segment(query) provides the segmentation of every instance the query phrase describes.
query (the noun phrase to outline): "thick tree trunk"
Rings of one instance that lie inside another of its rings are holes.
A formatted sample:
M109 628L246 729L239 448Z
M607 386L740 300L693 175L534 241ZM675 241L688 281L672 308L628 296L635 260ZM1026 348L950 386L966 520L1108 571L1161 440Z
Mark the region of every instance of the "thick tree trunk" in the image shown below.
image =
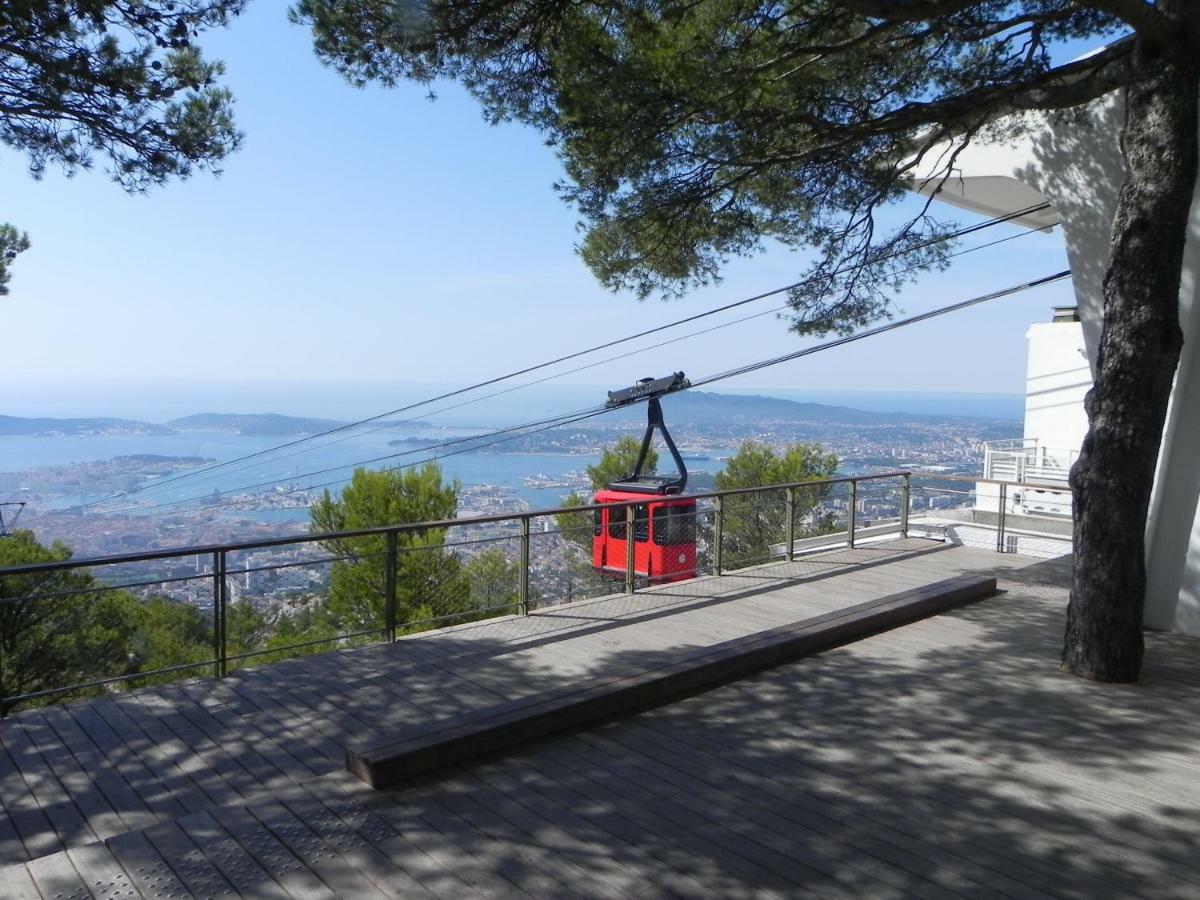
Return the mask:
M1146 580L1144 538L1146 518L1170 392L1182 345L1179 317L1179 290L1185 238L1197 168L1198 91L1200 87L1200 17L1190 7L1195 0L1180 1L1177 16L1187 23L1167 45L1138 38L1134 76L1126 94L1126 121L1122 136L1127 172L1113 222L1110 259L1104 282L1104 318L1094 386L1085 401L1090 426L1079 458L1072 470L1075 558L1062 664L1069 672L1099 681L1126 682L1137 680L1143 655L1142 620Z

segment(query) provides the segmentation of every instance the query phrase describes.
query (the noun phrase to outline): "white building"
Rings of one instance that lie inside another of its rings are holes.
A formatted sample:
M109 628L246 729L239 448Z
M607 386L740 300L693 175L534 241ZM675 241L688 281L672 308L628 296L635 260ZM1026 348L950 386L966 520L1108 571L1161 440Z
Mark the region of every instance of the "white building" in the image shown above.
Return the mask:
M1070 494L1035 487L1041 483L1066 487L1070 468L1075 461L1088 427L1083 399L1093 383L1084 340L1082 326L1073 308L1055 308L1052 322L1032 324L1027 332L1027 369L1023 436L1019 439L986 442L983 478L1028 483L1032 486L1006 490L1006 514L1068 518L1071 514ZM976 488L977 510L996 512L1001 489L995 484L979 483Z
M1122 117L1122 99L1115 93L1092 104L1081 117L1031 116L1023 135L1013 143L976 142L957 156L955 176L944 185L937 198L989 216L1005 215L1048 201L1053 207L1015 220L1027 227L1040 229L1060 223L1072 272L1082 340L1090 372L1094 372L1102 320L1102 285L1112 216L1124 171L1118 140ZM1184 345L1168 415L1145 532L1148 578L1145 617L1147 626L1200 635L1200 327L1197 292L1200 287L1200 205L1194 195L1180 296L1180 313ZM1026 434L1054 449L1077 449L1084 426L1073 403L1059 409L1040 400L1058 391L1086 390L1081 371L1041 364L1059 352L1049 349L1069 340L1065 331L1042 334L1036 325L1030 334L1030 373L1056 389L1044 395L1033 391L1027 401Z

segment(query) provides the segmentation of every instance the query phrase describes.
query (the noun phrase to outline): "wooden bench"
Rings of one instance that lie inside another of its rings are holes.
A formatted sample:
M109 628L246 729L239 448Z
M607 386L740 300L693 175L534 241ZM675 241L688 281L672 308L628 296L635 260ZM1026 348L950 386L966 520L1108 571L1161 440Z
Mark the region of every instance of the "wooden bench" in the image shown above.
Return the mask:
M346 747L346 768L374 788L388 788L472 758L492 754L599 721L648 709L811 655L995 594L996 578L965 574L803 621L692 651L679 659L624 676L590 679L472 712L428 723L386 738Z

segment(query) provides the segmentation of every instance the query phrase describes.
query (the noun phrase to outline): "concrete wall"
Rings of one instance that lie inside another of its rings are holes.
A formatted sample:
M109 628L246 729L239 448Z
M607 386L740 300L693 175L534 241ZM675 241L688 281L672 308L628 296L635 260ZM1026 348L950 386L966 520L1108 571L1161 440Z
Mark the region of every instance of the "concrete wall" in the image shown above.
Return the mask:
M1023 116L1020 137L1007 141L978 141L956 157L956 172L936 196L940 199L990 216L1023 209L1042 198L1051 202L1061 226L1070 265L1089 365L1094 370L1103 318L1102 285L1113 213L1125 169L1118 141L1124 106L1116 93L1070 115ZM1148 579L1145 623L1151 627L1200 635L1200 360L1197 349L1200 345L1200 204L1194 195L1179 311L1186 341L1173 393L1147 522L1129 526L1146 528ZM1038 424L1026 423L1026 435L1061 427L1065 435L1077 432L1079 411L1063 408L1061 425L1050 425L1051 410L1034 410ZM1043 227L1054 219L1030 217L1022 223L1031 228ZM913 188L929 193L934 185L918 180Z

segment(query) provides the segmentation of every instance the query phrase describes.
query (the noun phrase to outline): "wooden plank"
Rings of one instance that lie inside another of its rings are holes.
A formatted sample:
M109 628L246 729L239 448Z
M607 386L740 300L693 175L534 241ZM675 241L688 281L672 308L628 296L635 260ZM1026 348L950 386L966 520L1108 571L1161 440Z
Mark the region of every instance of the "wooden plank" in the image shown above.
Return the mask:
M519 888L451 838L439 827L443 822L425 817L403 797L397 802L384 804L374 808L376 813L405 837L406 841L430 858L437 869L450 873L465 882L471 892L484 897L507 897L521 895ZM418 874L416 859L409 855L406 859L406 866L429 888L431 880Z
M285 744L260 729L259 718L235 717L230 713L220 718L203 705L194 702L178 706L180 711L215 744L236 757L242 764L251 770L260 784L268 788L280 788L312 777L313 771L293 755Z
M32 738L68 793L84 815L97 839L101 840L126 830L127 826L97 782L105 775L101 761L93 756L86 765L62 740L39 710L30 710L23 717L24 723Z
M25 865L42 895L55 900L91 900L91 893L66 853L53 853L48 856L31 859Z
M364 900L384 900L394 895L384 892L303 821L279 802L252 805L248 811L306 866L332 889L337 896L360 898Z
M711 809L678 791L646 791L646 780L636 778L633 765L620 760L611 760L598 766L593 758L579 756L570 739L548 744L537 753L549 773L568 772L584 775L590 784L620 799L618 809L627 814L634 808L651 810L671 822L676 833L683 830L694 836L688 843L698 837L721 866L755 866L771 873L791 888L845 900L865 896L881 896L887 893L877 881L863 877L851 877L846 870L851 860L844 860L846 867L830 865L807 843L813 836L799 829L788 835L757 828L722 811L717 796L706 795L705 799L715 802Z
M507 761L483 767L476 763L474 769L486 768L489 781L498 769L521 789L515 795L547 808L547 813L571 828L572 832L594 834L596 842L618 856L631 856L639 862L645 858L654 882L665 886L672 896L742 896L748 894L747 883L754 884L754 896L784 896L784 886L764 871L759 872L751 865L738 862L729 863L713 850L706 851L702 839L698 848L688 834L674 827L672 822L656 817L654 810L629 809L629 799L602 792L575 772L568 778L552 776L543 767L518 766Z
M4 773L0 780L0 791L9 822L19 836L23 845L25 858L35 858L57 853L64 847L45 810L37 803L36 797L30 790L19 765L0 744L0 770Z
M10 900L43 900L25 864L14 864L0 867L0 896Z
M252 670L245 670L227 680L248 700L269 711L307 742L323 749L336 747L350 733L372 734L374 730L364 723L357 721L344 705L330 701L322 691L293 691L277 685L265 685L264 680Z
M530 842L514 840L513 829L492 813L460 795L453 795L447 791L445 781L406 799L408 804L418 809L423 817L432 822L449 838L472 854L492 871L518 886L523 893L536 897L570 895L574 889L562 860L548 862L545 854ZM586 880L589 895L596 897L623 896L599 879Z
M537 815L473 776L469 771L458 771L453 778L439 782L438 799L443 805L484 830L497 844L520 847L520 856L562 883L567 894L577 890L577 885L588 884L591 896L625 897L645 895L645 884L630 870L612 859L611 850L603 852L591 847L552 821Z
M147 838L144 832L130 832L105 841L105 845L112 853L133 883L136 890L149 897L187 897L191 894L168 862Z
M64 848L97 840L96 836L86 819L46 761L36 749L22 726L7 730L4 736L4 744L21 769L31 796L45 814Z
M162 777L147 765L140 751L125 743L126 734L117 734L100 713L108 700L104 698L93 702L45 710L47 720L116 810L127 830L137 830L186 812L186 807L163 782Z
M243 848L241 844L225 831L209 813L201 813L182 818L174 823L204 854L211 863L241 896L268 900L282 900L291 896L286 889Z
M29 856L12 821L10 813L0 803L0 866L11 866L27 860Z
M745 894L747 885L753 885L756 893L779 897L796 895L792 889L797 880L789 874L780 875L775 866L742 851L741 841L731 840L718 829L698 825L692 817L677 816L664 804L644 804L639 797L616 791L583 770L557 772L545 764L527 765L506 765L504 771L525 787L546 797L555 807L572 811L612 835L619 843L638 848L658 862L659 872L655 879L672 886L683 879L700 881L707 889L700 895L735 896ZM684 880L679 891L685 897L692 893ZM550 744L539 748L536 756L540 759Z
M78 872L65 852L57 852L30 860L26 866L38 889L47 900L91 900L92 895Z
M232 898L240 896L227 878L182 830L174 823L166 823L147 830L143 834L163 858L169 861L171 867L180 880L193 896L206 898Z
M229 685L227 680L213 681L204 686L188 686L184 689L202 709L228 729L256 741L261 738L271 741L272 762L293 777L301 779L323 774L332 768L329 760L260 707L250 703Z
M101 843L95 843L84 846L72 848L66 852L88 888L95 897L103 899L136 897L140 895L133 882L107 846Z
M892 771L907 771L925 787L920 802L924 821L950 820L959 814L963 799L956 791L941 784L946 778L993 779L992 763L988 759L972 760L969 756L941 754L928 758L926 754L903 754L886 746L874 748L875 763ZM1136 839L1136 832L1110 825L1108 819L1116 809L1133 818L1146 817L1147 803L1136 787L1133 798L1095 796L1101 790L1092 779L1084 779L1075 787L1066 789L1056 783L1056 795L1087 816L1089 831L1108 842L1110 856L1117 858L1127 856L1126 848ZM1160 884L1166 881L1189 882L1187 892L1196 892L1200 879L1193 868L1191 851L1172 854L1167 844L1155 841L1140 857L1142 868L1138 878L1152 878ZM1041 870L1040 878L1056 881L1062 877L1062 863L1040 861L1036 856L1014 851L1007 841L998 837L987 846L976 846L972 853L982 859L990 854L998 860L992 868L1002 872L1025 869ZM1046 805L1038 793L1030 791L1018 799L1030 821L1020 829L1036 835L1041 828L1048 834L1059 834L1073 819L1064 817L1060 804ZM802 729L787 721L774 727L777 749L789 766L813 768L813 763L804 751L809 739ZM1119 876L1107 874L1097 876L1085 870L1072 873L1072 883L1093 884L1091 892L1123 884ZM827 726L849 736L855 734L853 717L835 714L836 701L827 701L821 705L831 711L821 717ZM910 718L913 727L923 727L912 713L895 704L895 713ZM731 685L725 690L738 693L746 692L747 702L751 701L750 685ZM894 803L912 806L914 799L901 792ZM698 730L688 729L687 740L699 740L704 737ZM1174 862L1168 871L1160 871L1157 860ZM1124 891L1136 893L1139 881L1135 878ZM836 770L826 770L823 774L829 780L840 776ZM933 739L938 733L926 727L922 728ZM887 816L891 807L885 806L877 814ZM1148 856L1157 862L1147 868L1145 862ZM893 706L893 697L878 701ZM1137 867L1136 858L1124 864ZM1000 778L997 783L1002 786L1009 779Z
M159 768L164 766L179 770L212 804L220 805L238 802L241 795L222 775L208 764L202 755L194 752L184 741L180 740L168 726L133 697L119 695L113 698L113 708L121 712L144 732L150 741L147 751L148 758Z
M69 707L70 714L81 732L94 742L103 756L114 763L116 769L138 798L140 804L150 815L141 827L148 827L161 819L175 817L201 808L211 802L187 776L161 755L156 744L137 725L129 719L111 698L106 697L84 704ZM122 800L118 808L127 823L137 808L132 801Z
M153 695L144 696L139 693L128 696L129 702L138 704L171 734L178 738L178 744L184 747L199 764L215 773L243 799L262 789L262 784L240 759L229 754L226 749L210 739L185 716L176 709L176 704L164 698ZM184 703L190 706L190 700L184 699Z
M292 793L282 799L283 804L301 821L341 855L351 867L360 873L385 895L396 898L416 896L433 896L418 880L380 851L318 796L319 792L300 791ZM348 802L337 803L339 811L344 812Z
M255 860L294 900L334 900L335 894L317 875L267 828L260 822L244 810L222 811L219 825L234 838L245 852Z
M700 896L715 890L685 873L670 871L641 847L640 842L621 841L590 818L576 812L575 804L553 799L516 780L504 763L482 764L475 763L466 771L481 788L489 803L500 813L532 834L542 835L551 834L554 841L561 841L566 853L576 844L581 845L584 856L607 868L610 863L629 873L630 882L615 872L611 876L619 886L640 886L639 895ZM610 807L603 814L611 818L616 815Z
M965 576L894 595L794 625L702 648L684 661L661 668L559 690L454 719L382 743L350 745L347 749L347 768L372 786L385 787L481 754L491 753L609 717L638 711L750 675L789 660L808 655L995 593L995 578Z
M789 785L801 784L802 797L792 797L785 815L801 804L842 825L875 838L866 850L902 868L922 874L927 870L943 877L958 872L1001 889L1009 896L1041 895L1037 885L1046 881L1037 873L1038 863L1003 841L992 846L959 833L952 847L930 842L929 822L952 821L960 804L937 802L938 791L923 788L920 808L914 809L912 797L884 782L861 783L836 766L823 766L812 763L820 754L749 753L738 742L725 742L712 729L696 727L684 731L666 717L653 715L638 719L636 729L612 733L621 743L650 741L690 773L697 769L689 760L693 754L710 760L713 771L723 767L732 790L745 794L754 775L773 786L773 796L764 799L769 806L777 805L774 795L786 792Z
M449 855L439 851L449 843L423 847L409 838L409 834L398 830L377 811L391 805L388 798L374 791L346 772L338 770L306 785L305 790L312 794L387 858L413 876L425 890L436 896L451 898L482 895L480 891L461 876L455 865L448 863Z
M564 743L563 749L578 756L583 764L606 767L649 795L660 794L699 815L733 823L763 843L782 851L791 846L796 858L859 893L872 894L896 890L907 896L936 897L1005 897L989 883L997 878L976 870L974 880L957 869L932 863L891 848L875 837L876 829L858 829L809 806L765 781L734 777L740 760L735 756L708 765L683 747L676 748L678 755L665 753L635 739L639 728L605 728L596 733L581 734ZM1025 886L1021 892L1035 898Z

